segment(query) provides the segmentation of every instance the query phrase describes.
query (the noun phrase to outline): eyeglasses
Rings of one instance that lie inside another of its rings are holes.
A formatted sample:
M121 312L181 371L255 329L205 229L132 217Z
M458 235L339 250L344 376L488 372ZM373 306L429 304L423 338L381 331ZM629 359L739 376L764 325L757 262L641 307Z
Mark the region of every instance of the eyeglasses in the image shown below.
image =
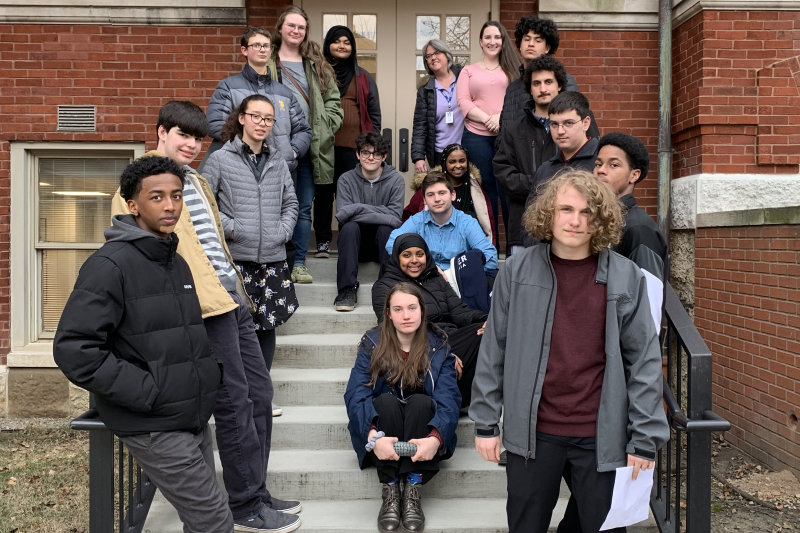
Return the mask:
M248 44L247 48L252 48L253 50L268 51L272 48L272 45L268 43L264 44L265 43L254 43L249 45Z
M378 159L383 155L373 151L362 150L359 153L362 159L368 160L371 159Z
M444 52L438 50L432 53L426 54L425 53L424 57L426 60L430 60L431 58L435 56L442 55L443 53Z
M264 124L268 126L272 126L275 122L275 118L270 116L263 117L255 113L243 113L250 116L252 123L257 124Z
M562 127L566 131L571 129L577 124L583 121L574 121L570 120L563 123L551 122L549 123L551 130L559 131Z
M305 32L306 30L306 26L301 25L299 26L292 23L285 23L285 25L290 31L295 30L299 32Z

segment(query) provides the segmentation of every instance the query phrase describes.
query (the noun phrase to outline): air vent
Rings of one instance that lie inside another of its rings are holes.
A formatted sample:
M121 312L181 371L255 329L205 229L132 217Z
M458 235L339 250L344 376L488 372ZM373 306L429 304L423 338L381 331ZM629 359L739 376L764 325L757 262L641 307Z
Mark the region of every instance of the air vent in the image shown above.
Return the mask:
M58 106L58 131L96 131L96 110L95 106Z

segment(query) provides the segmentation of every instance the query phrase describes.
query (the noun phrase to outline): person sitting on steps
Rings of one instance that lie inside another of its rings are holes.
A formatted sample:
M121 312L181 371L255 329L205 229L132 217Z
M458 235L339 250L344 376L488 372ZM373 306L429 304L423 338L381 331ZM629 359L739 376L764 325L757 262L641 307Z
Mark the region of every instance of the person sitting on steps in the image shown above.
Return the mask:
M378 517L378 529L382 532L402 531L419 532L424 531L425 519L420 502L419 486L429 482L439 470L439 463L453 456L457 440L456 432L461 398L457 385L455 359L450 351L446 334L434 325L427 323L425 300L416 284L405 282L393 286L385 298L381 315L381 325L367 332L361 340L356 361L351 373L344 398L347 409L351 438L361 469L376 464L379 480L382 484L382 504ZM399 440L417 446L413 456L399 456L394 446Z

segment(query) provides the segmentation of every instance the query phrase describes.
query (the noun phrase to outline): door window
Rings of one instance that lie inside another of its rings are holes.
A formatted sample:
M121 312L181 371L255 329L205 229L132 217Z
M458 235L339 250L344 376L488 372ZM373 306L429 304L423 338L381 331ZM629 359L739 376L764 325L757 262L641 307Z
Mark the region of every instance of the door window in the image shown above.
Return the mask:
M470 40L471 22L469 15L416 15L416 46L417 50L416 63L416 84L417 88L425 84L429 77L425 67L422 47L431 39L438 39L444 41L448 46L453 54L453 63L465 66L471 62L471 44Z

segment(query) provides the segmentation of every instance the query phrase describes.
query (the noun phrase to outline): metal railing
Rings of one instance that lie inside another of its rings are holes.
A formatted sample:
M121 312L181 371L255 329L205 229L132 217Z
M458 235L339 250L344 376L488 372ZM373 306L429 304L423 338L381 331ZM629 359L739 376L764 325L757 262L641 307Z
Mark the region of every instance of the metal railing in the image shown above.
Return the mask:
M90 514L89 533L141 533L156 490L155 486L135 462L124 446L102 422L94 406L93 398L90 396L90 409L71 422L71 429L76 430L89 431L89 500Z
M671 286L666 285L665 314L667 326L664 340L667 363L667 376L664 380L664 397L671 434L666 447L658 452L651 502L651 510L661 533L706 533L710 531L711 507L711 433L730 430L730 423L712 412L712 362L711 353ZM685 512L685 522L681 521ZM685 495L683 490L685 480Z

